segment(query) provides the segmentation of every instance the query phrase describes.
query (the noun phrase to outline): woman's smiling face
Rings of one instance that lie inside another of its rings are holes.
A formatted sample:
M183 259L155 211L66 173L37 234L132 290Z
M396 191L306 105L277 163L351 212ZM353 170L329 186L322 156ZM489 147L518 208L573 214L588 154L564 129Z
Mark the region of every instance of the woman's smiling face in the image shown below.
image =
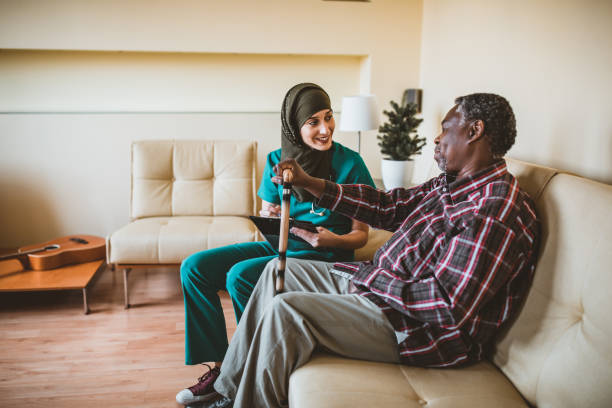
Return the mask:
M324 109L310 116L304 123L300 130L300 132L302 139L305 144L313 149L321 151L325 151L330 149L332 145L332 137L335 127L335 121L332 109Z

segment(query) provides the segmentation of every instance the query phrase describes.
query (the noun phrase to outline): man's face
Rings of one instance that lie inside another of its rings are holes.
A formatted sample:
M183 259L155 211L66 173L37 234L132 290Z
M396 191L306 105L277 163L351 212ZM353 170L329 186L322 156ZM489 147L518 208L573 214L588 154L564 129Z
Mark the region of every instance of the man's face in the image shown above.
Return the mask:
M458 109L456 104L446 115L441 124L442 130L440 134L434 139L435 147L434 157L440 169L445 172L451 174L458 174L467 163L469 156L468 150L469 130L469 123L465 122L463 115Z

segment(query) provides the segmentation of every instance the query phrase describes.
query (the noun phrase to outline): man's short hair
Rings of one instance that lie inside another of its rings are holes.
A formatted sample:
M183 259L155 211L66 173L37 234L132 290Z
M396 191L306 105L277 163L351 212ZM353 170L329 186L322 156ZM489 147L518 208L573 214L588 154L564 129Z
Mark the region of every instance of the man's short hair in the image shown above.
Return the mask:
M502 158L515 142L516 134L516 122L514 113L509 103L504 97L490 93L475 93L455 98L455 102L458 106L458 110L464 115L465 120L482 120L484 124L484 132L490 143L490 147L494 156Z

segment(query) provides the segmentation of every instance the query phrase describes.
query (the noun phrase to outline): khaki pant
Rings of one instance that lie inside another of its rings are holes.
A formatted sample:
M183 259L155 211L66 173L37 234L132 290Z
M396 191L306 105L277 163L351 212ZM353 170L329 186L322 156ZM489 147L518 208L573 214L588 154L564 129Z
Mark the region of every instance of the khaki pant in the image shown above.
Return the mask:
M398 363L399 359L397 340L394 330L381 310L370 301L358 295L348 293L348 280L331 273L331 263L292 259L288 259L285 274L285 291L274 297L274 282L276 259L268 263L251 297L226 354L220 376L215 383L215 389L220 393L233 399L235 408L265 407L287 407L289 378L292 372L307 362L315 349L321 348L346 357L366 360Z

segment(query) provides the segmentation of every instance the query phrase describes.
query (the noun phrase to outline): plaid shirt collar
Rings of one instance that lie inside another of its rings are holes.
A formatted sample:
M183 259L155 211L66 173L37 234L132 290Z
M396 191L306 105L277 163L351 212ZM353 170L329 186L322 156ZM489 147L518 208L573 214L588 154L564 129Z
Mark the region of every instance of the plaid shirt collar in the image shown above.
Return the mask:
M500 159L488 167L473 174L457 179L455 176L444 173L439 177L443 185L447 187L453 202L463 201L472 193L478 190L485 185L493 180L500 178L508 173L506 163L504 159Z

